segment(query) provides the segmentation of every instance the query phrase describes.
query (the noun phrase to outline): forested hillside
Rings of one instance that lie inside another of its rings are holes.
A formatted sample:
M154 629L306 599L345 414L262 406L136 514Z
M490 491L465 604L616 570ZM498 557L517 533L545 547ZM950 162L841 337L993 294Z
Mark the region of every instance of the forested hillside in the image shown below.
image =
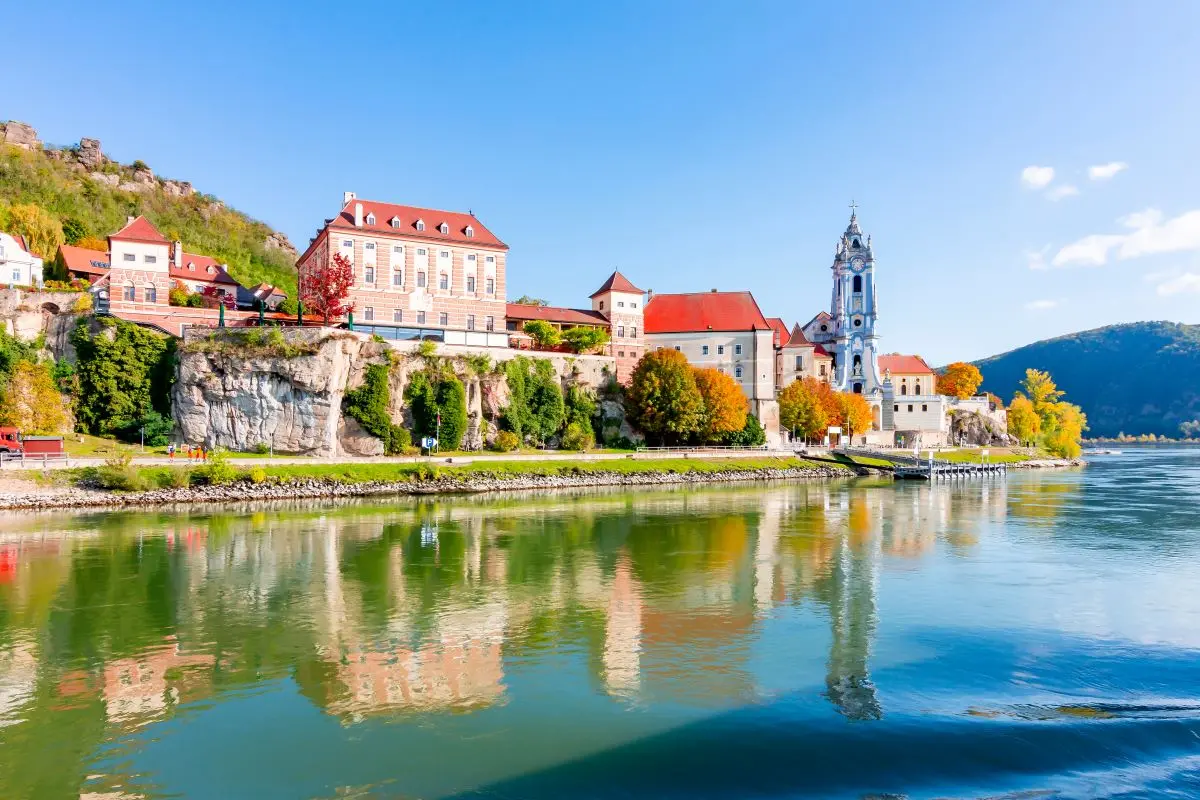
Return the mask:
M1088 417L1088 436L1105 437L1121 433L1181 436L1180 424L1200 418L1200 326L1165 322L1141 322L1109 326L1038 342L976 362L984 376L983 388L1009 401L1029 367L1048 371L1072 402L1079 404Z
M122 228L129 216L143 214L171 240L181 240L186 251L218 257L237 280L248 287L264 282L284 287L291 297L295 297L295 250L282 234L238 211L229 208L214 196L197 192L188 181L158 178L150 167L138 161L124 166L103 156L99 141L88 139L68 148L43 148L30 127L12 122L0 124L0 147L0 230L25 233L33 248L49 265L60 242L101 248L99 240Z

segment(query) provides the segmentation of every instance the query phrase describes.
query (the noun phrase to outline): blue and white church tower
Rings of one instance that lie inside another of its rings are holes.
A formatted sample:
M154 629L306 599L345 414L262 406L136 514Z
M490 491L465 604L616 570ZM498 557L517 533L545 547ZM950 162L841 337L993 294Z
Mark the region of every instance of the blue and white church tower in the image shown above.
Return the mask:
M833 278L831 311L832 323L826 348L834 357L832 385L838 390L876 396L884 391L878 368L877 298L875 282L875 265L870 236L864 237L857 221L855 204L851 204L852 214L848 226L837 245L831 270Z

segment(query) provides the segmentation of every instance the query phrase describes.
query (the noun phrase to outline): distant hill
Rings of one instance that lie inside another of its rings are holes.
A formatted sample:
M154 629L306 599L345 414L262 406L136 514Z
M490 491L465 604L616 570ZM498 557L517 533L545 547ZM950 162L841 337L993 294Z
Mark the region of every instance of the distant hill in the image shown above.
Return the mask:
M186 251L212 256L227 264L233 277L248 287L264 282L283 287L291 297L295 297L295 249L283 234L227 206L215 197L195 190L189 181L162 179L140 160L125 166L103 156L99 140L84 138L78 144L65 147L43 146L29 124L0 121L0 225L5 220L8 207L32 203L46 210L61 225L66 243L74 243L84 237L101 239L123 227L128 217L143 213L168 239L181 240ZM55 252L39 253L48 262L54 258Z
M1200 418L1200 326L1166 322L1141 322L1103 327L1042 341L976 362L984 377L984 388L1009 401L1029 367L1048 371L1070 401L1081 405L1089 420L1088 436L1114 436L1119 433L1180 436L1179 423Z

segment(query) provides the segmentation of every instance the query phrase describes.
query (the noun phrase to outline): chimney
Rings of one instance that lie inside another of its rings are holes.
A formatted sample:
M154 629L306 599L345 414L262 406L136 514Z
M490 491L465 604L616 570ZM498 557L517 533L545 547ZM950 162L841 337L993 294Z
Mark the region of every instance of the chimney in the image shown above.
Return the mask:
M356 227L363 227L363 207L361 203L355 203L354 210L354 223Z
M136 217L131 215L127 217L127 221L126 225L132 224L135 221Z
M717 288L713 288L709 291L712 293L717 293L718 289Z
M652 289L648 289L646 295L647 293L647 298L645 302L647 303L654 298L654 290Z
M343 207L356 199L356 194L353 192L346 191L348 192L344 192L343 203Z
M174 241L172 252L171 265L177 268L182 267L182 250L181 241Z

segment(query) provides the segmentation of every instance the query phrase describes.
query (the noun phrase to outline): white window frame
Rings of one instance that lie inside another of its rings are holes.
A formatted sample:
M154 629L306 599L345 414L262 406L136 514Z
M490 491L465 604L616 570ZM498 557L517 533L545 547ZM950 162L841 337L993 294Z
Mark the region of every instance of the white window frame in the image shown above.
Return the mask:
M417 231L424 232L425 230L425 224L423 220L419 219L415 221L415 227Z
M734 344L734 355L742 355L742 344Z
M449 317L448 312L439 312L438 322L439 326L445 327L449 327Z
M467 330L471 331L475 330L475 314L467 314Z

